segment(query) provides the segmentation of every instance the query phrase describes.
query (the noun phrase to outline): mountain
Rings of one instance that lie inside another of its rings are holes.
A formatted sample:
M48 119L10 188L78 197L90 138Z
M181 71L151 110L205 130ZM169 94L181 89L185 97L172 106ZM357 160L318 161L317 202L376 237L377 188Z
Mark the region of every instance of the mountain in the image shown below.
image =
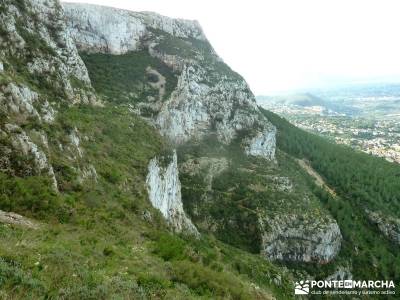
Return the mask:
M303 92L273 95L269 96L257 96L257 100L260 105L271 110L287 110L291 108L302 110L303 109L309 109L317 106L321 108L323 113L338 114L354 117L385 119L389 118L394 119L398 117L399 113L399 84L393 83L372 83L370 84L359 84L326 89L312 89L308 93Z
M315 113L331 115L335 115L347 113L354 110L344 103L339 104L333 101L329 97L321 96L317 95L313 93L294 93L292 94L285 94L273 96L257 96L257 101L259 105L267 109L275 111L280 111L293 110L306 113L310 113L315 114Z
M290 105L295 105L307 107L314 106L326 106L327 104L325 100L310 93L300 93L296 94L276 96L258 96L257 99L261 104L265 102L267 103L270 102L275 104Z
M237 299L293 299L294 281L316 278L399 279L399 255L397 250L398 222L398 168L388 166L382 161L336 146L293 127L275 115L258 107L254 96L243 78L227 66L214 50L196 21L173 19L149 12L134 12L86 4L59 3L55 0L4 1L0 5L0 180L0 294L2 298L131 299L193 299L198 298Z

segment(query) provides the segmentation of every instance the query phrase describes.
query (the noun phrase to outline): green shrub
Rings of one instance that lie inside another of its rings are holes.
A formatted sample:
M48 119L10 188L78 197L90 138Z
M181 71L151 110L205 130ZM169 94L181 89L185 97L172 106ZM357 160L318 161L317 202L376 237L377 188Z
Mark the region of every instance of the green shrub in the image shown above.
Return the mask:
M171 286L171 282L164 278L155 274L144 273L140 273L138 277L137 282L139 285L148 289L163 289L167 288Z
M103 254L106 256L110 256L114 255L115 252L114 251L112 247L106 246L103 250Z
M172 279L175 282L184 283L197 294L201 296L217 298L238 299L254 299L254 297L246 287L235 277L230 273L218 272L194 263L186 261L173 262L172 269L173 270Z
M112 184L116 184L121 180L122 176L120 172L116 169L111 167L105 170L101 170L99 173L110 183Z
M20 213L29 214L39 218L47 218L56 215L62 220L67 220L70 213L68 208L63 205L61 196L57 195L52 186L52 180L46 177L34 176L24 178L12 177L0 172L0 209L7 211L20 212Z
M180 238L176 236L172 235L168 233L161 233L158 237L155 242L155 247L153 252L160 257L167 261L174 260L180 260L185 259L186 255L185 250L186 252L186 245L184 241Z
M4 290L8 289L12 287L18 286L20 291L25 290L29 294L38 293L43 294L45 290L45 287L42 282L35 278L28 272L22 269L20 264L12 260L8 260L4 258L0 257L0 290Z

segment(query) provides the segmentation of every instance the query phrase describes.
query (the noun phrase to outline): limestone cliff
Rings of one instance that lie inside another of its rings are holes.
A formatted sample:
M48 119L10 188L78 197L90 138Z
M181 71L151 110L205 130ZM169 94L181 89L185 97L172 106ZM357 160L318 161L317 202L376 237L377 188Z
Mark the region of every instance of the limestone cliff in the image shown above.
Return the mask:
M174 230L178 232L187 232L195 235L199 235L197 230L185 213L183 207L181 196L181 186L179 178L179 173L177 163L177 155L175 151L172 156L172 160L168 162L166 166L163 166L160 160L156 157L151 160L148 167L147 184L149 199L153 206L159 210Z
M262 237L262 254L271 260L275 260L299 262L311 262L326 263L332 260L339 252L342 238L340 230L335 220L328 217L321 219L308 220L303 216L284 214L286 215L280 215L275 218L270 218L266 221L265 231Z
M248 142L245 150L248 155L258 156L266 158L273 160L275 156L276 144L275 136L276 134L276 129L271 131L259 132L255 137L251 138Z
M54 141L48 142L48 138L45 128L51 128L60 106L78 103L96 104L97 100L91 85L87 70L79 55L65 23L63 10L58 1L53 0L13 1L5 0L0 3L0 131L1 138L0 149L1 156L0 165L1 172L23 176L36 175L46 175L50 176L57 190L57 183L55 174L49 158L49 147L60 142Z
M297 165L292 163L290 159L279 156L276 164L264 159L249 156L232 148L209 139L205 142L193 143L183 147L179 153L183 200L189 216L199 229L212 232L219 239L261 254L265 258L272 261L309 263L327 263L333 260L338 254L341 248L342 236L338 224L321 205L320 200L313 195L304 185L298 175Z
M205 37L201 28L196 21L179 20L161 16L153 13L139 13L92 5L66 3L64 5L70 30L79 50L91 53L105 53L122 55L131 51L145 50L153 57L157 58L173 70L178 78L178 83L167 101L150 101L144 98L136 105L139 110L151 110L153 114L152 122L158 127L162 134L175 144L181 144L189 140L202 138L205 134L215 132L221 142L230 143L242 131L251 131L256 136L263 135L263 143L256 140L246 140L249 154L262 156L268 159L273 159L275 154L275 128L260 114L253 95L244 79L229 68L217 55Z
M91 52L105 52L113 54L122 54L131 51L136 51L141 48L143 39L148 33L148 26L155 29L160 30L172 35L182 38L194 37L200 39L205 39L205 36L197 23L185 20L173 19L149 12L136 12L123 10L110 7L92 5L68 3L63 4L68 17L67 21L72 33L76 40L80 49Z
M240 147L243 156L263 158L266 162L275 161L276 139L276 129L258 109L254 96L243 78L229 68L215 52L197 22L173 19L152 13L141 13L93 5L66 3L64 7L68 26L77 47L89 66L96 70L103 61L114 61L116 65L136 59L135 64L149 63L132 75L137 78L143 76L144 80L133 80L128 93L123 86L116 93L127 94L120 105L126 105L130 112L139 114L150 122L176 147L185 147L189 144L200 143L211 136L216 137L216 147L226 148L226 152L219 157L206 157L209 163L190 152L187 157L182 157L181 167L183 174L178 174L176 154L164 167L162 158L151 160L148 168L147 183L150 202L157 208L176 231L198 232L183 209L179 176L194 178L199 202L194 201L194 194L189 194L182 200L189 205L188 214L192 217L196 225L222 236L236 231L240 237L230 238L247 244L252 250L264 253L267 258L272 259L309 262L328 262L335 256L340 248L341 235L337 224L331 218L327 221L315 215L309 216L308 223L300 222L296 229L293 222L278 224L270 216L261 222L260 216L272 209L267 206L266 189L293 198L292 188L283 188L272 179L277 171L256 180L255 175L248 175L248 195L253 195L259 201L247 205L253 209L247 209L243 203L247 197L238 201L237 207L219 213L219 203L221 195L237 198L243 193L244 178L221 191L214 189L214 182L232 173L231 147ZM112 103L118 95L112 94L106 99ZM197 188L200 183L205 185L203 194ZM272 182L268 188L263 187L265 179ZM289 203L282 203L280 209L287 210ZM300 198L301 203L307 208L306 197ZM108 65L102 70L101 75L113 66ZM254 168L250 160L245 168ZM104 81L100 87L112 84ZM267 163L263 169L268 170L271 166ZM130 72L121 69L128 77ZM114 57L126 57L123 61ZM193 186L185 186L187 192ZM257 174L265 172L258 169Z
M91 89L89 77L86 68L79 55L65 23L63 10L59 2L54 0L48 1L43 0L23 1L6 1L1 2L2 7L0 24L2 31L0 42L0 55L6 76L11 76L12 71L25 71L32 77L44 77L44 81L62 91L66 99L73 103L82 102L87 103L96 101ZM77 86L78 81L83 84Z

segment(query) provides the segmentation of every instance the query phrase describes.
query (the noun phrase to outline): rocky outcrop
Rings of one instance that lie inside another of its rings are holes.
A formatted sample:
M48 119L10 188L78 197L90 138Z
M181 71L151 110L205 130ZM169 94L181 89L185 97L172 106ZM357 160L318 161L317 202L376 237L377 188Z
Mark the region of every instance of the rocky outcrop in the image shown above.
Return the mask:
M287 192L288 193L293 191L293 184L289 177L283 176L267 176L266 178L273 183L274 186L276 190L283 192Z
M14 115L18 117L19 122L26 122L30 118L36 119L40 119L40 116L34 105L38 100L38 94L30 89L26 86L22 85L19 86L12 82L8 83L10 84L0 87L1 94L0 95L0 105L3 109L3 111L7 111L9 117Z
M397 245L400 245L400 219L399 219L382 214L384 213L371 211L367 209L368 210L365 210L369 221L373 224L377 226L384 236L392 242Z
M151 56L156 57L178 74L178 84L167 101L160 100L156 103L141 103L137 105L145 112L146 104L151 111L156 110L152 120L162 134L175 144L181 144L193 139L201 139L205 134L216 133L219 140L228 144L242 131L250 131L257 138L248 142L248 155L262 156L267 159L274 159L275 151L275 129L259 111L254 96L243 78L230 69L217 55L205 37L201 28L197 22L192 21L172 19L151 13L138 13L93 5L79 4L64 4L69 27L76 42L77 48L83 51L118 54L145 49Z
M31 220L20 215L12 212L5 212L0 210L0 223L15 225L27 228L34 229L38 229L39 225Z
M332 260L339 252L342 238L340 230L336 222L328 217L308 221L303 217L295 215L281 215L274 218L268 218L264 226L266 229L262 237L262 253L267 259L274 260L298 262L309 262L326 263Z
M173 19L149 12L135 12L108 7L95 5L64 3L63 6L68 17L67 21L73 35L80 49L84 51L95 52L103 52L113 54L122 54L131 51L135 51L141 48L141 41L148 33L148 27L166 32L172 35L183 38L194 37L194 38L205 39L203 32L197 22L185 20Z
M3 9L1 13L0 26L2 33L0 40L0 56L4 57L10 72L15 66L13 62L17 61L25 66L27 73L34 77L41 77L56 89L63 92L65 99L73 103L96 103L96 99L92 90L87 70L79 55L64 21L63 10L58 1L54 0L11 1L5 0L2 4ZM81 86L77 86L75 82L81 82ZM7 61L10 57L14 61Z
M71 132L69 136L71 146L74 148L74 152L76 152L77 156L81 157L83 156L83 152L80 146L80 142L79 133L77 129L78 128L74 128Z
M142 21L138 18L131 18L129 12L117 9L107 7L91 5L68 3L64 3L63 5L68 17L67 21L71 32L75 39L80 50L91 52L102 52L114 54L122 54L130 51L134 51L138 50L140 43L140 39L146 34L146 28Z
M215 177L216 177L228 168L229 164L227 159L224 157L219 158L205 157L199 157L201 158L189 159L181 164L179 169L181 173L186 174L190 176L195 176L197 175L202 177L206 186L206 190L211 191L212 189L212 184Z
M36 144L32 142L29 136L23 131L19 132L21 133L16 133L11 139L11 143L14 152L22 154L27 160L32 159L33 162L32 167L32 175L48 175L51 179L53 183L53 188L57 191L57 183L52 165L49 162L46 155Z
M184 211L181 196L181 185L179 179L179 173L177 163L177 157L176 152L174 152L169 163L168 161L164 167L165 162L154 157L150 162L148 168L148 173L146 181L150 201L154 207L159 210L174 230L178 232L187 232L194 235L199 235L199 234L196 228L189 219ZM163 158L164 160L168 158Z
M53 170L50 153L53 146L62 143L69 142L78 152L77 159L82 156L79 146L79 139L76 133L68 139L64 138L64 132L57 132L61 128L56 126L52 127L57 117L57 112L61 105L71 105L76 103L87 104L99 104L93 90L86 67L78 53L74 42L66 25L63 9L57 0L42 0L18 1L4 0L0 5L0 47L1 69L0 96L0 152L1 158L0 167L3 172L19 176L41 175L50 176L53 182L54 189L57 189L57 181ZM48 125L52 130L53 140L48 140L47 132ZM56 136L62 141L54 140ZM76 159L72 158L71 163Z
M273 127L269 131L261 132L257 133L257 135L248 141L248 144L245 149L247 155L257 156L265 158L272 161L275 157L276 143L276 137L275 139L276 131Z
M232 80L230 77L222 78L214 84L204 84L209 80L207 71L199 65L185 65L179 78L178 85L168 102L164 104L156 118L156 123L162 133L175 143L180 144L186 142L192 138L198 139L215 130L220 141L227 143L231 142L238 131L253 128L259 126L267 132L270 130L270 135L275 135L274 127L266 120L260 116L252 94L244 80Z
M349 280L353 279L353 276L348 266L338 266L334 272L324 279L327 281L340 280Z

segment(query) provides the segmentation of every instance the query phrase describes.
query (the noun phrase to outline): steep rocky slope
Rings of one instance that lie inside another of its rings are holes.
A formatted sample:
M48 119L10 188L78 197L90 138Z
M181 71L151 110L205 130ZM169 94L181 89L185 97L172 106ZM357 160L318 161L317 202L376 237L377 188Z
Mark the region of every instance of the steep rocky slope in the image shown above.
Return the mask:
M284 119L271 112L263 110L265 114L278 129L277 143L279 148L302 162L301 167L305 166L304 162L307 161L307 167L304 171L311 175L308 180L324 208L328 210L336 220L343 237L340 250L333 263L310 268L302 264L291 267L311 271L321 278L343 277L352 278L386 278L397 281L400 277L400 256L398 250L399 225L400 183L398 179L400 168L396 165L360 152L356 152L350 148L334 144L323 138L306 132L294 126ZM319 230L313 230L309 237L317 235ZM328 246L326 250L332 248Z
M245 81L221 61L205 37L200 26L197 22L167 18L153 13L138 13L97 6L78 4L64 4L67 20L78 49L84 52L114 54L122 55L134 51L145 50L150 56L158 59L174 71L178 83L167 100L159 99L150 96L140 99L135 108L152 112L154 122L163 134L171 141L176 144L185 142L192 138L201 138L205 133L216 132L219 139L228 144L236 135L237 131L249 129L254 130L253 137L248 139L248 154L263 155L269 159L274 159L275 143L274 139L275 129L259 112L254 97Z
M175 151L172 155L173 156L172 161L169 162L167 166L163 166L157 158L158 157L152 159L149 164L149 168L146 182L148 187L149 199L153 205L155 207L160 210L163 215L168 221L172 223L172 227L177 231L186 231L197 236L199 234L197 230L190 220L187 217L183 209L181 197L181 185L179 179L179 173L177 163L177 156Z
M215 147L227 147L223 158L227 166L221 177L236 167L232 163L232 151L237 148L239 157L247 164L252 156L262 158L261 162L266 168L275 163L275 138L276 130L260 112L256 105L254 97L243 78L230 69L217 55L207 40L197 22L171 19L151 13L139 13L98 6L78 4L64 4L68 25L79 50L83 52L83 57L95 86L107 96L107 88L104 84L112 85L118 75L105 77L101 75L106 73L109 68L118 67L123 60L132 68L142 72L130 73L121 66L121 71L132 77L132 87L127 96L119 102L143 116L157 128L169 141L173 147L185 148L187 144L199 143L200 147L209 136L216 136ZM339 228L333 219L323 219L312 213L305 218L294 216L301 228L291 235L286 236L280 232L282 226L265 226L272 216L265 217L270 205L268 198L257 203L255 216L232 221L233 215L224 215L222 219L216 216L208 221L215 225L205 226L201 225L203 221L198 220L197 224L205 230L214 232L227 242L259 253L262 249L272 249L265 254L271 259L326 262L332 260L339 250L341 237ZM182 211L179 187L169 193L172 198L156 196L154 191L162 191L167 183L159 179L147 180L152 185L149 189L154 206L159 208L176 228L187 228L186 217L181 218L182 212L174 216L176 211ZM202 211L188 208L189 215L202 215L209 218L209 209L215 209L220 206L217 195L210 196L214 191L211 185L213 180L209 179L208 187L207 208ZM190 186L184 185L185 192L182 200L186 206L197 198L186 192L197 186L200 182L190 182ZM313 228L319 228L319 236L310 240L308 247L302 241ZM195 150L191 149L188 153L177 153L182 165L187 163L182 156L187 155L191 161L197 157ZM278 237L270 243L280 245L275 252L275 246L268 247L261 244L262 240L266 241L271 234ZM285 216L290 206L288 202L283 202L278 215ZM233 234L235 227L241 232L243 240L226 238ZM161 80L165 86L168 82L176 83L170 87L167 95L160 85ZM328 247L327 242L332 244L328 254L324 253L320 248ZM203 173L214 167L211 163L203 168ZM242 208L231 209L231 214L237 214ZM125 87L121 85L120 94L127 93ZM139 61L148 61L148 65L139 66ZM300 202L309 201L307 197L300 198ZM287 239L291 242L282 244L281 239ZM235 201L228 196L227 204ZM147 87L147 93L142 94L143 87ZM312 205L317 205L316 199L312 198ZM144 77L142 81L137 81L137 76ZM232 226L224 224L229 219ZM284 198L289 193L282 192ZM207 156L202 159L215 159ZM271 211L277 214L277 208ZM256 195L261 191L253 191ZM286 256L286 252L294 254Z
M260 253L266 258L273 261L326 263L334 259L339 252L342 238L340 230L336 222L322 206L308 187L295 161L284 153L278 152L275 163L260 157L248 157L240 146L240 137L227 147L213 136L201 141L193 141L179 147L178 153L182 186L182 198L189 215L200 230L211 232L221 240L252 252Z
M253 95L243 78L229 68L215 52L197 22L172 19L152 13L139 13L85 4L64 4L64 10L56 0L1 1L0 36L0 192L0 298L133 299L191 299L195 298L240 299L289 299L293 297L293 282L299 279L365 276L380 279L389 272L397 279L398 270L388 270L388 265L398 261L387 240L397 238L397 218L384 219L379 214L365 220L356 208L339 196L329 199L299 165L290 150L301 144L274 116L258 108ZM276 136L282 140L282 134L290 135L289 146L276 145ZM346 222L353 217L356 230L361 235L351 232ZM374 237L386 253L373 246L369 237ZM382 230L388 238L377 236L376 229ZM367 264L366 259L372 257L373 263Z
M154 96L155 102L169 99L178 82L178 75L160 59L138 52L139 60L143 67L139 81L147 81L144 90L137 94L121 93L111 97L98 88L99 94L93 89L90 77L66 26L64 11L56 0L19 1L0 2L0 158L0 209L3 216L0 220L0 298L35 299L43 298L96 299L124 298L133 299L185 299L211 297L243 299L269 299L275 296L289 295L290 273L258 257L231 247L204 234L200 235L185 213L182 206L176 154L171 156L172 148L154 128L155 119L138 117L138 110L143 112L147 109L137 106L138 102L149 103L149 96ZM178 237L171 234L170 229L188 232L195 235ZM146 18L157 26L164 26L163 17ZM125 101L134 98L142 101Z
M79 148L79 133L73 127L62 133L67 136L63 141L55 137L56 126L53 126L58 111L62 106L82 103L94 105L98 103L90 82L87 70L78 53L64 21L62 6L57 2L52 1L47 4L43 1L3 1L1 5L0 36L0 62L1 66L0 79L0 121L1 151L0 169L9 174L23 176L46 174L51 178L54 189L58 190L57 176L52 160L52 153L62 156L78 169L82 178L89 174L92 169L88 164L82 164L78 167L78 160L83 156Z
M365 210L367 217L370 222L378 227L378 229L382 232L384 236L394 243L400 245L400 219L390 216L384 214L378 211L373 212L367 209Z

